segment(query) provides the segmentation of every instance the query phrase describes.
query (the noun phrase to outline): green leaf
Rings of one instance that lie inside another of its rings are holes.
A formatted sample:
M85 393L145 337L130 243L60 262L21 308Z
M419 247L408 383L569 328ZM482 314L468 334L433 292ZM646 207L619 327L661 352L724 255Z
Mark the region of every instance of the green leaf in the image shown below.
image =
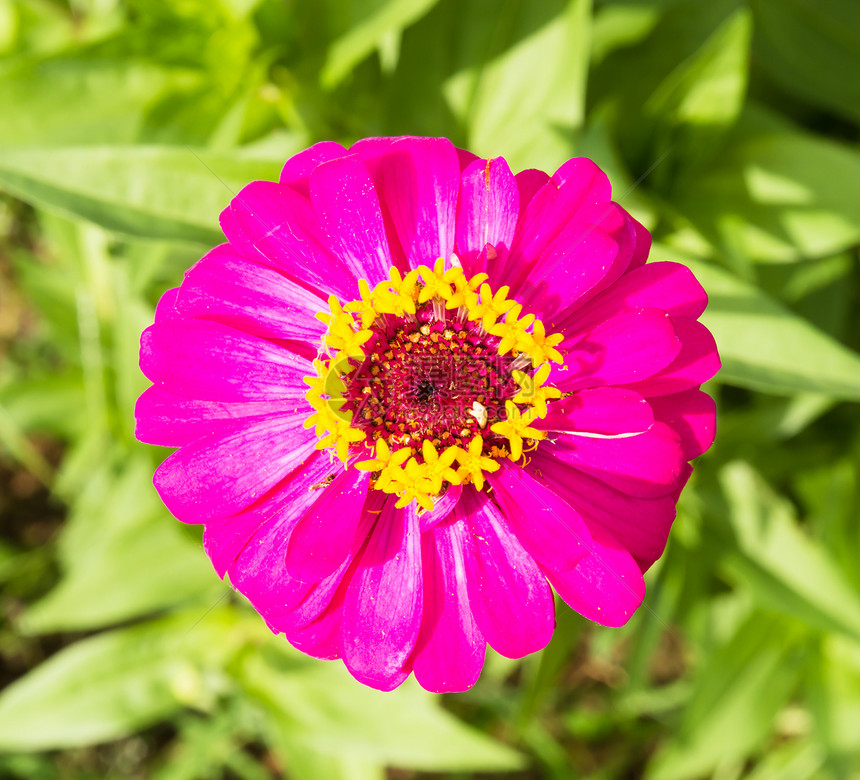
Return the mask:
M345 22L351 17L345 31L331 44L321 76L322 84L328 88L336 86L360 62L392 35L399 35L404 29L423 16L436 4L439 0L360 0L337 5L339 19Z
M681 256L681 253L657 246L653 259L677 260L686 264L692 269L709 295L709 305L701 320L713 332L724 367L717 376L720 381L767 392L785 394L808 391L830 395L845 400L860 400L860 356L789 310L756 287L737 278L715 265Z
M514 168L537 167L555 168L569 156L574 132L582 124L585 110L585 92L589 59L591 0L554 1L546 3L516 3L489 4L471 3L464 11L463 25L484 23L484 30L493 36L482 42L484 57L479 64L459 70L444 85L445 94L452 109L468 129L468 148L479 154L489 156L504 155ZM484 20L487 14L492 14L492 23L487 25Z
M718 158L712 170L681 183L672 194L673 202L720 251L730 257L739 256L739 266L745 261L786 262L835 254L860 242L860 154L848 146L798 131L756 111L750 111L746 116L731 147Z
M832 765L843 770L837 776L848 778L860 759L860 747L856 738L856 724L860 715L860 645L837 636L829 636L822 642L821 653L812 682L811 709L819 742L824 747Z
M730 516L738 541L738 547L727 552L724 567L731 580L744 582L761 605L797 619L823 631L840 633L860 640L860 596L822 545L809 538L799 527L789 502L773 493L749 465L735 461L723 468L720 477L731 511Z
M249 695L261 701L288 732L289 738L320 752L406 768L433 771L504 771L522 767L522 759L515 751L490 739L462 723L438 706L438 699L409 682L389 694L375 691L353 680L341 664L315 663L289 668L279 659L258 654L245 659L241 672L241 680Z
M215 611L199 621L200 613L185 613L169 618L84 639L62 650L22 678L7 687L0 696L0 750L42 750L88 745L119 738L155 723L185 706L207 707L211 705L216 678L212 676L248 637L237 621L228 611Z
M277 180L284 159L255 159L238 152L211 153L190 148L137 146L45 149L0 149L0 184L18 197L33 204L89 220L109 229L142 237L179 239L214 245L224 240L218 226L218 215L242 186L256 179Z
M84 493L75 503L60 540L60 554L64 575L57 586L28 610L21 622L22 631L33 633L90 629L105 626L187 602L213 603L226 588L212 571L203 550L186 536L177 522L165 512L151 485L152 463L140 450L133 457L124 456L126 463L120 470L114 468L110 458L100 470L89 477Z
M786 702L799 677L797 664L802 652L796 636L778 621L756 614L744 623L728 643L711 655L700 670L693 695L685 708L680 729L649 766L647 780L689 780L710 775L716 769L742 765L745 759L759 747L770 732L774 716Z
M137 139L144 124L146 111L166 90L190 87L200 79L191 72L167 69L149 63L85 59L73 57L60 57L38 61L28 61L0 69L0 105L14 106L14 110L6 111L0 127L0 148L8 146L64 146L109 143L129 143Z
M845 75L860 73L860 6L853 0L753 0L750 4L755 16L756 35L755 48L757 63L783 89L811 103L833 109L855 122L860 121L860 80Z
M746 91L748 63L748 51L751 32L751 15L747 9L740 8L725 19L695 54L677 66L652 94L645 106L646 112L660 116L660 121L670 124L726 127L733 123L739 115Z

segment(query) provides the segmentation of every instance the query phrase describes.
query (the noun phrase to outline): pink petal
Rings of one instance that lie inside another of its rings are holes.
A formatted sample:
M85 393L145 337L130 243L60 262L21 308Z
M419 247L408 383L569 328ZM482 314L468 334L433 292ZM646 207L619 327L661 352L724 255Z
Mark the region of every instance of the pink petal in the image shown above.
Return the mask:
M319 165L326 162L343 156L347 153L344 147L334 141L321 141L293 156L285 163L280 176L280 183L291 187L305 198L309 198L309 185L308 181L312 171Z
M608 533L597 531L592 541L592 554L587 557L574 569L562 572L546 570L547 576L560 597L573 609L588 619L602 625L618 627L627 623L644 599L645 587L641 572L633 557L616 541Z
M149 388L138 398L135 408L135 436L139 441L160 446L182 446L202 437L212 435L222 436L248 424L248 419L276 413L287 414L295 409L295 400L230 403L193 399L173 394L156 385Z
M544 430L570 432L576 431L603 434L618 434L645 431L654 423L654 416L648 402L639 394L629 390L618 388L605 387L578 391L569 397L550 403L545 417L534 422L534 427Z
M303 503L296 507L279 503L276 515L266 518L228 568L227 573L234 588L246 596L257 611L273 626L279 616L297 608L305 601L314 588L314 584L303 582L289 576L284 565L284 557L290 534L301 514ZM315 492L311 494L316 501L317 496Z
M630 270L640 267L645 264L649 256L652 244L652 237L650 232L639 222L631 217L636 234L634 253L630 263Z
M314 315L319 312L328 311L328 306L319 296L303 288L270 267L262 266L240 257L227 243L215 248L187 272L176 300L175 308L185 318L212 319L250 334L270 339L302 340L314 344L314 354L326 327Z
M619 243L599 228L577 220L568 224L532 268L515 295L526 311L535 312L552 330L559 312L576 305L610 273L615 279L625 268L630 259L621 255Z
M539 473L543 479L579 512L590 529L601 528L623 542L623 546L631 553L645 571L663 552L676 511L676 504L680 488L660 498L644 498L631 496L560 462L541 447L535 454L527 469L533 473Z
M464 170L461 178L459 202L457 213L456 250L467 277L484 271L488 265L502 264L511 244L519 214L519 194L514 177L503 157L487 161L477 160Z
M286 633L287 640L297 649L312 657L324 660L332 660L340 658L342 653L341 638L343 615L343 604L345 589L339 589L335 597L324 612L311 623L294 629Z
M604 385L632 383L638 379L652 376L671 364L680 353L682 346L671 320L664 312L655 309L625 311L597 325L574 343L562 343L560 349L567 352L562 366L554 366L549 381L565 391Z
M383 163L392 145L399 137L377 137L361 139L350 147L350 153L358 155L366 167L369 173L380 198L380 205L384 220L386 238L391 252L394 265L404 273L409 269L404 250L400 243L393 217L389 208L381 194Z
M579 310L573 313L557 326L571 332L582 332L627 309L654 308L660 309L675 317L686 317L697 319L707 306L707 295L692 273L686 266L672 262L655 262L632 270L625 274L614 284Z
M428 530L438 523L445 519L450 515L460 498L463 488L459 485L449 485L444 493L440 496L436 497L434 508L431 510L423 512L420 516L420 530L422 533Z
M369 473L348 468L323 490L321 498L305 514L292 532L286 556L286 568L291 577L309 582L318 582L332 574L348 556L359 524L368 490Z
M155 322L165 322L182 318L176 308L176 302L179 291L179 288L170 288L163 293L156 307L154 319Z
M568 319L572 311L614 284L629 267L635 252L637 236L633 218L616 203L601 203L580 209L575 218L556 238L533 267L518 294L518 299L527 310L534 311L553 329L558 329L557 321Z
M290 187L282 184L258 181L253 182L242 189L222 215L221 227L230 242L242 255L275 268L305 287L327 298L331 292L343 300L350 300L358 295L357 279L335 255L328 244L328 238L308 200Z
M446 138L402 138L393 142L380 162L380 192L390 214L401 246L410 265L416 267L421 264L432 265L438 257L449 259L454 250L454 239L460 171L456 150Z
M344 559L334 571L313 586L304 600L284 614L272 613L267 616L268 623L278 632L283 631L289 633L307 625L316 620L328 608L339 588L342 592L340 599L342 603L346 588L356 569L356 556L367 542L369 534L376 522L388 496L380 491L371 491L360 513L357 527L351 535Z
M465 170L470 165L476 161L481 159L475 154L467 150L456 148L459 164L461 172Z
M154 324L144 331L141 338L140 368L148 378L169 392L193 398L217 401L256 401L275 400L281 403L289 399L304 409L309 409L304 398L306 388L301 378L315 373L311 362L284 348L216 322L197 320L173 320Z
M663 423L656 422L647 431L627 436L599 437L571 434L561 436L553 443L545 443L547 453L551 452L561 462L578 469L605 482L616 489L634 496L647 497L657 497L669 494L674 490L685 466L679 435Z
M516 174L515 179L518 186L520 210L524 209L534 196L550 179L549 175L543 171L536 169L527 169Z
M165 505L177 518L186 522L199 523L239 512L258 499L307 459L314 449L315 439L312 433L301 428L306 413L288 415L276 414L254 420L225 437L211 436L190 443L168 457L155 472L154 483Z
M546 185L535 194L522 211L507 264L503 271L507 282L511 287L511 295L516 296L523 281L552 241L557 237L578 211L586 206L609 202L611 195L611 187L607 177L592 161L585 158L575 158L563 164Z
M313 487L325 482L334 470L327 453L316 451L276 489L259 502L237 514L210 520L205 526L203 538L204 548L221 578L241 555L241 560L229 571L232 585L246 595L258 609L269 598L282 602L289 601L288 597L278 589L290 581L283 564L283 557L290 531L303 513L321 494ZM302 597L307 591L307 585L301 582Z
M319 165L310 176L311 202L330 238L331 247L355 277L367 279L371 287L388 278L393 262L386 237L384 223L378 196L367 169L357 155L351 154Z
M715 436L716 414L716 404L710 396L698 389L694 389L675 394L654 397L650 399L650 404L654 412L655 418L667 424L680 435L685 460L692 460L705 452L712 444Z
M523 470L520 466L504 460L499 471L486 475L493 489L493 496L503 512L509 525L525 549L539 562L554 569L568 569L573 567L587 554L590 535L581 517L553 491Z
M422 586L420 534L414 504L404 509L394 509L394 500L389 500L384 507L367 545L358 558L358 565L347 592L344 607L342 640L344 660L351 674L361 682L376 687L383 687L400 674L415 645L422 616Z
M465 545L469 602L482 634L496 651L509 658L519 658L543 648L550 640L554 627L554 604L551 591L543 573L512 532L499 508L484 494L468 487L456 512L467 524L470 538Z
M416 648L413 668L416 680L425 689L435 693L464 691L473 686L480 674L484 660L486 644L470 608L466 578L464 548L468 541L463 520L454 520L437 526L422 535L422 564L424 576L424 615Z
M714 338L705 326L694 320L682 317L676 317L671 319L682 346L674 361L657 373L638 382L632 383L628 386L647 397L673 394L696 388L719 372L721 364Z

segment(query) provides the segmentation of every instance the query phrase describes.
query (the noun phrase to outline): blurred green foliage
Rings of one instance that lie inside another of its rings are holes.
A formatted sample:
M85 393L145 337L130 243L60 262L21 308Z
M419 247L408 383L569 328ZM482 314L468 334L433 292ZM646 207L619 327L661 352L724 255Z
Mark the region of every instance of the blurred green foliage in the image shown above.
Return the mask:
M860 295L860 5L854 0L215 0L0 0L0 681L0 777L57 780L124 777L163 780L295 778L361 780L426 772L544 778L839 780L860 777ZM339 665L314 662L292 651L211 573L196 530L171 521L149 485L161 452L134 442L132 408L146 382L137 369L138 337L158 297L219 236L217 214L244 181L276 177L284 158L316 140L403 133L441 134L482 155L507 157L513 167L554 167L572 155L589 154L611 173L617 198L654 232L656 256L690 263L712 296L705 321L717 337L726 367L711 387L720 407L718 443L698 464L664 557L649 574L647 604L623 630L598 629L560 606L556 636L546 651L517 663L491 655L479 685L463 696L433 697L411 685L385 696L354 683Z

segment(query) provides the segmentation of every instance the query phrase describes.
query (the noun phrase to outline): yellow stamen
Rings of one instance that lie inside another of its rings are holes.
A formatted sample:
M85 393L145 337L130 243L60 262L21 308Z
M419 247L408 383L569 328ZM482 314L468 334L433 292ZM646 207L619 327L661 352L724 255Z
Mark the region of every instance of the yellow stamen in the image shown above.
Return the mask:
M479 434L470 441L467 451L457 446L450 448L456 451L456 458L459 464L457 473L462 482L471 481L479 491L484 487L484 471L495 472L500 468L500 464L492 458L483 455L483 437Z
M506 437L510 445L510 460L517 461L522 456L524 439L540 440L546 438L546 432L530 427L530 423L536 419L537 415L531 410L523 414L511 400L505 402L507 420L495 424L490 428L493 432Z
M453 294L450 281L446 279L446 273L444 267L445 262L443 258L437 258L433 269L423 265L418 268L419 273L424 280L425 284L419 295L418 300L419 303L424 303L435 297L448 301Z
M551 386L545 387L543 386L549 376L551 368L549 363L545 363L533 376L521 371L513 371L513 377L521 389L513 399L513 403L531 404L537 417L544 417L547 413L547 401L560 398L562 393L558 388Z
M483 283L480 288L480 299L473 293L469 305L469 320L480 320L484 329L489 331L499 317L506 313L515 305L515 301L506 299L510 288L504 285L494 295L488 284Z
M561 334L546 335L545 327L541 321L537 320L534 325L528 346L523 349L531 356L534 366L538 366L549 360L560 364L563 363L563 355L555 348L565 337Z
M535 320L535 315L530 313L518 320L523 307L519 304L515 304L507 313L503 322L497 323L488 329L491 334L498 336L502 339L498 347L499 354L505 354L515 348L520 351L530 346L530 335L526 331Z
M474 275L471 279L467 279L461 268L451 268L445 275L446 280L454 284L455 289L452 295L448 300L446 304L446 308L451 309L468 306L470 301L473 297L481 285L489 276L485 273L481 273Z

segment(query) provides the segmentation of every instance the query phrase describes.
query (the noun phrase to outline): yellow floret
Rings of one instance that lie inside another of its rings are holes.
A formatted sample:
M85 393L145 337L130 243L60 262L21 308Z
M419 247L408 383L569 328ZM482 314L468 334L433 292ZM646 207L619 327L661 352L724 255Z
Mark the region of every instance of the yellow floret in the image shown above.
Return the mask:
M535 414L540 418L547 414L547 401L560 398L562 393L558 388L551 386L547 387L543 386L549 376L551 368L550 363L545 363L533 376L521 371L514 371L513 376L521 390L512 399L514 403L529 404L533 406Z
M509 400L505 404L507 419L491 426L492 431L508 439L510 446L510 460L517 461L522 456L524 439L540 440L546 438L546 432L530 427L530 425L537 417L533 409L523 414L513 402Z
M565 337L561 334L546 335L545 327L541 321L537 320L534 325L529 341L529 345L523 349L531 356L534 366L538 366L549 360L558 363L563 363L563 355L555 348Z
M530 344L530 335L527 330L535 320L535 315L530 313L518 320L523 307L519 304L515 304L507 313L503 322L499 322L488 329L490 333L500 337L501 341L498 347L499 354L505 354L513 349L522 350Z
M515 306L515 301L507 299L507 294L510 290L509 286L503 286L494 295L488 283L483 283L480 288L480 298L473 292L471 298L467 297L469 311L468 318L473 321L480 320L485 330L489 331L498 318Z
M482 284L489 276L485 273L481 273L474 275L471 279L467 279L461 268L452 268L446 274L446 280L454 284L454 291L452 295L448 300L446 304L446 308L450 309L462 307L467 307L472 299L477 297L476 292Z
M500 467L499 463L490 457L483 455L483 437L479 434L470 441L467 451L460 447L451 447L455 452L455 456L459 464L457 474L462 482L471 481L479 491L484 487L484 471L493 472L497 471Z
M433 269L423 265L419 267L418 271L424 281L424 286L421 290L418 299L418 303L424 303L435 297L446 300L447 301L453 295L450 281L446 277L447 275L444 268L445 263L444 259L440 257L436 261Z

